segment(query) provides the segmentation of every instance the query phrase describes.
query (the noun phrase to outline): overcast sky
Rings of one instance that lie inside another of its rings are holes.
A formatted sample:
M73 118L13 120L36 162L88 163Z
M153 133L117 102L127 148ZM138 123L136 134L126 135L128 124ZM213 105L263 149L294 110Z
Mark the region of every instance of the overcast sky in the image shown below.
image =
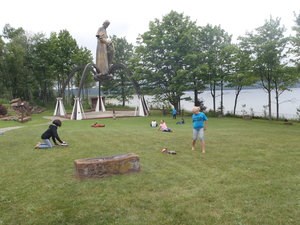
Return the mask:
M156 18L160 20L172 10L190 17L191 21L197 21L198 25L204 26L208 24L218 25L235 38L263 25L265 21L271 17L281 17L281 24L285 26L290 34L291 27L295 25L294 12L300 14L300 0L109 0L105 1L97 0L52 0L48 1L38 0L3 0L0 4L0 25L1 33L5 24L9 24L15 28L21 27L28 32L37 33L45 33L48 37L51 32L58 32L64 29L68 30L75 39L80 47L85 47L91 50L93 54L96 50L96 32L102 24L104 20L108 19L111 23L107 30L108 35L115 35L118 37L126 37L127 41L134 44L138 35L143 33L148 30L148 24Z

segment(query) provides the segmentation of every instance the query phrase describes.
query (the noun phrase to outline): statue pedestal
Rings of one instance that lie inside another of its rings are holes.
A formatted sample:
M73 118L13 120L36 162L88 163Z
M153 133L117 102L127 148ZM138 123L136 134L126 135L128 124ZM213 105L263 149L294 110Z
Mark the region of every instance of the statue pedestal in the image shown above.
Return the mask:
M76 173L76 177L81 178L101 178L113 175L119 174L123 174L135 172L139 172L140 170L139 157L132 153L127 154L117 155L114 156L106 157L79 159L74 161L75 169Z
M74 104L71 117L71 120L83 120L81 119L85 118L85 114L84 113L82 104L80 98L76 97L74 99Z
M60 116L64 117L66 116L66 112L63 104L62 99L63 98L59 97L57 99L55 110L53 116Z
M139 99L139 105L136 107L135 112L135 116L148 116L149 114L149 109L145 100L144 96L140 96L138 97Z
M103 101L103 97L102 96L98 96L97 103L95 108L95 112L99 112L101 110L103 112L107 111L105 109L105 107Z

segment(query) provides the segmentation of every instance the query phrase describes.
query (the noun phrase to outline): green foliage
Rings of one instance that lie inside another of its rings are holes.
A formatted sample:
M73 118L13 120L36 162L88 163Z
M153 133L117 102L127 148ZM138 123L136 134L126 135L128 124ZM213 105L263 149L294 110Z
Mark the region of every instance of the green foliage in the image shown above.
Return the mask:
M234 57L236 49L231 43L231 36L223 29L219 26L213 26L209 24L202 28L203 38L203 49L206 54L205 62L207 65L207 72L208 76L207 78L208 82L207 83L209 87L213 100L213 110L216 111L216 92L217 88L221 88L221 99L223 99L223 91L222 91L226 77L233 73ZM222 101L221 102L221 112L223 115L223 105Z
M25 99L30 99L31 95L31 87L30 89L31 82L30 75L31 75L28 62L28 55L26 50L28 46L28 40L25 34L25 31L21 28L16 29L11 27L10 25L6 25L3 30L3 37L10 40L3 47L3 59L5 60L5 64L3 64L3 77L2 82L5 87L4 91L9 91L9 97L12 98L22 97Z
M300 11L297 15L295 12L295 26L292 27L292 29L296 32L295 36L292 36L291 38L291 42L293 46L290 50L293 54L294 54L295 58L291 60L298 66L298 69L300 69Z
M118 65L123 65L116 69L115 68L114 75L114 79L103 83L104 88L102 89L105 91L109 91L110 95L111 96L122 102L122 105L125 106L126 102L133 98L133 94L137 94L133 84L133 78L131 72L129 69L130 60L132 59L133 55L133 45L128 43L125 38L117 38L116 36L112 36L112 41L114 44L115 50L115 54L113 60L113 64Z
M122 99L124 105L135 91L143 94L156 95L158 101L179 107L179 103L184 91L194 91L194 101L196 105L199 101L197 96L204 88L209 87L213 98L213 107L216 112L216 89L221 87L221 98L220 109L223 114L223 95L222 88L226 85L233 87L237 90L237 98L243 86L250 85L257 80L261 80L263 87L270 93L275 89L277 105L277 112L279 112L279 98L281 93L287 90L299 81L299 39L299 14L295 14L294 36L284 37L285 28L280 23L280 18L266 20L264 24L243 37L239 38L239 42L235 45L231 43L231 35L219 26L209 25L199 26L186 15L172 11L160 19L155 19L149 23L149 30L137 38L137 46L128 43L126 39L113 36L112 40L115 46L115 53L114 64L124 65L128 70L121 67L115 71L115 79L109 82L102 82L103 90L110 90L118 99ZM14 28L6 24L0 37L0 97L9 100L17 97L44 105L51 104L74 68L82 67L93 60L91 52L85 48L79 48L75 40L67 30L52 32L49 38L40 33L31 35L22 28ZM70 90L73 87L79 87L82 71L77 71L66 87ZM96 85L92 75L87 77L84 88ZM72 102L71 90L68 96L64 96L64 101L69 104ZM269 104L272 99L269 95ZM271 107L268 114L271 115ZM85 95L86 100L89 95ZM298 66L298 70L294 69Z
M67 30L63 30L58 33L53 32L51 33L48 44L50 47L49 61L53 62L52 63L50 69L53 74L55 74L58 88L58 92L60 89L67 78L68 73L69 73L77 62L74 61L74 58L79 59L76 56L79 50L76 41L70 34ZM87 60L86 63L90 63Z
M141 68L140 80L145 82L147 92L159 96L168 101L177 108L180 98L183 94L183 92L189 89L187 84L189 80L185 73L183 72L189 65L185 58L189 55L194 43L192 40L194 36L192 35L197 29L195 22L190 21L190 18L176 12L171 11L168 15L164 16L161 21L157 19L149 23L149 30L142 35L139 45L136 50L138 59L136 67Z
M254 73L258 76L264 89L268 92L268 114L270 120L272 113L271 104L271 91L279 89L278 82L281 77L287 74L281 72L285 64L283 63L287 56L286 54L289 38L284 37L285 27L280 24L280 18L273 19L271 16L270 19L265 21L264 25L255 29L256 33L251 33L247 34L247 37L243 38L244 46L247 46L249 51L251 52L252 60L254 64L253 69ZM287 88L288 83L281 82L281 84L284 84L284 88ZM279 95L276 96L278 101ZM283 90L283 86L281 86L281 90ZM277 110L278 111L279 104L278 103Z
M257 76L254 75L252 69L253 64L251 60L251 54L248 49L248 48L243 45L244 43L242 42L238 44L240 45L235 46L234 49L235 54L234 55L234 59L235 67L232 71L228 76L226 76L225 80L227 83L226 87L229 87L234 88L235 92L235 96L234 109L233 114L235 115L239 95L244 87L246 86L250 86L256 83L258 80Z
M209 125L206 133L207 155L201 155L199 143L195 151L191 152L191 117L185 117L186 125L176 125L173 119L164 118L169 127L173 128L174 133L162 133L148 126L152 119L161 120L161 114L153 117L72 121L64 121L59 131L60 136L70 144L68 148L55 148L51 150L34 150L33 148L50 121L43 118L45 114L33 116L32 121L22 124L22 128L6 132L0 136L0 161L1 165L0 176L1 193L0 200L0 220L2 224L38 225L43 224L83 224L146 225L150 224L165 225L183 224L188 225L243 224L252 225L263 224L268 225L279 224L296 225L299 217L298 203L299 189L299 139L300 131L298 122L290 126L264 120L246 120L229 118L209 118ZM130 152L140 155L141 172L124 175L117 175L101 179L79 180L74 177L74 159L111 156ZM0 127L16 126L21 124L12 121L8 122L0 121ZM167 155L160 152L163 147L176 151L178 155ZM91 128L90 125L96 121L105 124L106 128Z
M54 31L48 40L44 34L39 34L29 35L21 28L16 29L7 24L3 29L3 33L0 40L0 92L1 96L8 99L17 98L34 102L40 101L42 104L46 104L53 100L54 96L53 89L57 87L58 91L75 65L88 63L93 60L91 53L85 48L79 48L75 40L66 30L60 31L58 36Z

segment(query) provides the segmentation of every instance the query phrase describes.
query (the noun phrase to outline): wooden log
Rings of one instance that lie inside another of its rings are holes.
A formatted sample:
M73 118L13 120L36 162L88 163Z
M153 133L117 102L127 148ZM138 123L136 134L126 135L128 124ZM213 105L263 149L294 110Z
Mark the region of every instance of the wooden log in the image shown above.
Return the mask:
M139 157L135 154L130 153L126 154L118 155L106 157L93 158L79 159L74 161L76 177L81 178L101 178L113 175L119 174L123 174L135 172L139 172L140 170Z
M10 104L17 103L15 104L20 104L21 103L21 99L19 98L15 98L17 99L12 99L10 102Z
M18 118L18 121L21 122L27 122L31 120L31 116L30 118L29 116L23 117L22 116Z

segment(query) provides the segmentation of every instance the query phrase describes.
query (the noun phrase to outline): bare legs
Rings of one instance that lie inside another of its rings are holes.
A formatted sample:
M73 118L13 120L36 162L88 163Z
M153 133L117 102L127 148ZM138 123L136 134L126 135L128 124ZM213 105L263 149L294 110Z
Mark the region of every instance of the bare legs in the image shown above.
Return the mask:
M195 150L195 146L196 140L193 140L192 143L192 150L194 151Z
M205 142L203 139L201 142L200 140L201 146L202 153L205 153ZM192 149L194 152L195 148L196 140L193 140L192 143Z
M205 153L205 141L203 141L205 140L201 141L201 145L202 153Z

